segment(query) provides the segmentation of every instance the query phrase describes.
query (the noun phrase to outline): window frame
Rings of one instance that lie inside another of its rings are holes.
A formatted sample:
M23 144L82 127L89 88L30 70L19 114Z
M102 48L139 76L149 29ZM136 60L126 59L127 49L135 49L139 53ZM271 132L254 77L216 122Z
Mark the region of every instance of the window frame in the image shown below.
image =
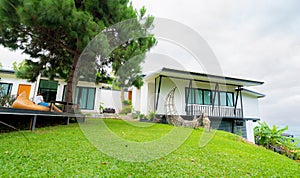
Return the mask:
M77 95L79 95L80 91L82 94L82 89L86 88L87 90L85 103L84 106L86 107L81 107L84 105L80 104L79 103L79 108L85 110L94 110L95 106L95 99L96 93L96 89L97 88L93 87L77 86L76 88L75 97L75 101L74 103L78 104L79 98ZM92 107L90 108L88 107L89 97L89 91L92 90L93 90L93 97L90 98L94 98L92 100ZM64 85L62 98L63 100L65 99L65 95L66 85Z
M1 94L3 92L0 91L0 97L4 96L5 95L11 95L13 84L14 83L0 82L0 85L4 85L2 84L7 85L8 85L8 90L4 93L3 94L2 96Z
M214 94L215 90L204 89L200 88L193 88L185 87L185 92L186 104L192 104L207 105L212 105L213 99L213 92ZM222 91L219 92L221 93L225 93L226 101L226 105L221 105L221 102L220 105L221 106L230 107L234 107L234 92ZM210 92L210 98L209 96L210 102L210 104L205 103L205 99L204 94L206 92ZM199 89L201 91L202 97L201 95L202 101L200 104L198 103L197 102L197 98L201 98L197 96L199 92L198 93ZM220 102L218 96L216 96L216 100L215 103L216 103ZM229 97L232 101L232 106L229 106ZM189 94L189 98L187 98L187 93L190 89L191 92ZM231 97L228 96L229 93L231 96Z

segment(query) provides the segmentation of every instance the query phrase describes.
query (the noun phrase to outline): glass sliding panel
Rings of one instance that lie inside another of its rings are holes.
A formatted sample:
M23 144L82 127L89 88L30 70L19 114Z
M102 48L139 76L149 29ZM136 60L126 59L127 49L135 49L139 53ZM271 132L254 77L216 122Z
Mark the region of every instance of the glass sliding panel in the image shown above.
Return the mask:
M94 103L95 93L95 89L93 88L89 88L88 92L87 101L87 105L86 109L93 110L94 108Z
M79 99L78 98L79 92L79 88L77 86L75 94L75 103L78 104L79 104Z
M204 104L207 105L211 105L211 91L205 90L203 91L204 97Z
M212 105L214 101L214 105L217 106L219 105L219 100L218 91L211 91L211 103ZM215 100L214 98L215 96Z
M194 104L194 90L192 89L186 88L186 97L188 97L188 104Z
M226 92L220 92L220 105L223 106L227 106L226 96Z
M202 105L203 103L203 94L202 90L198 89L196 90L195 91L195 95L196 93L195 99L196 99L195 103L198 104Z
M76 104L79 104L79 108L81 109L85 109L92 110L94 109L95 97L95 88L81 87L77 87L76 89L76 93L75 98Z
M81 96L78 98L80 98L79 105L80 103L80 108L87 108L87 93L88 91L87 90L89 89L85 88L80 88L81 90Z
M233 105L233 93L229 92L227 92L227 106L233 107L234 103Z

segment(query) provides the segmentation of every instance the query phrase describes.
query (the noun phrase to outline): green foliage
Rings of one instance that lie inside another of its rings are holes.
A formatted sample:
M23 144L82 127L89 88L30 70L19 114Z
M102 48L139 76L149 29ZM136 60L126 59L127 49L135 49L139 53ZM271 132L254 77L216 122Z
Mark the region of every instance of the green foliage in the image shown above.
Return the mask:
M123 105L127 106L132 104L131 100L123 100Z
M12 105L16 98L14 96L8 95L2 95L0 98L0 106L5 107L10 107Z
M141 112L140 111L136 111L134 112L132 117L134 118L132 119L139 119L141 114Z
M282 134L288 129L287 125L285 128L279 129L274 125L272 128L269 127L266 122L258 122L259 125L254 128L254 134L256 139L256 143L260 145L263 145L267 147L270 145L276 146L274 145L280 145L283 137Z
M297 139L289 137L283 136L283 134L288 128L287 126L281 129L278 129L275 125L271 128L268 126L266 122L259 122L259 125L254 128L255 141L257 145L262 145L267 148L269 149L276 150L274 151L279 150L284 154L285 154L290 157L292 153L293 154L297 155L300 151L297 147L298 143Z
M104 103L102 102L101 101L99 107L99 111L102 115L104 108Z
M127 105L123 106L123 107L120 113L121 114L128 114L132 112L132 106L130 105Z
M147 115L147 119L150 120L151 120L156 116L156 112L152 111L148 113L150 114Z
M78 124L71 124L67 126L63 126L40 128L33 131L24 131L0 134L1 145L0 148L0 173L1 177L129 177L127 176L136 177L300 177L299 167L299 163L280 155L274 153L262 148L244 142L237 136L226 132L218 131L206 147L202 148L199 147L199 139L203 133L203 129L194 130L184 143L177 149L172 152L168 155L159 159L147 162L128 162L120 161L103 153L94 146L85 136ZM173 127L165 124L157 124L134 122L142 127L135 126L127 121L104 119L105 123L113 133L124 139L136 142L150 142L161 138L172 131ZM92 119L87 119L87 126L92 128L98 126L94 124ZM19 132L23 132L30 141L30 145L24 137Z
M152 25L153 20L152 16L145 17L145 8L142 8L138 13L134 8L129 0L97 1L69 0L0 0L0 42L3 46L14 50L19 49L32 58L39 58L38 63L28 59L25 64L18 73L19 77L26 78L34 82L40 73L50 78L59 77L67 80L66 97L67 101L71 101L72 91L72 87L77 85L76 79L83 76L87 82L93 80L97 83L102 82L107 82L110 80L106 68L112 67L115 72L119 70L124 64L124 62L135 57L133 62L128 63L125 73L130 79L130 85L140 71L140 65L144 58L145 54L156 42L155 38L150 35L141 39L134 39L135 36L144 35ZM96 50L92 50L87 53L83 52L90 40L95 39L96 35L105 30L109 35L105 38L98 39L94 45ZM104 51L98 50L116 44L131 35L133 37L116 48L110 56L102 55L108 51ZM133 23L118 29L111 26L128 19L134 19ZM85 61L81 61L80 65L85 69L83 73L81 69L76 74L75 71L80 56L85 58ZM97 56L104 62L98 65L96 64ZM128 32L127 36L123 34Z

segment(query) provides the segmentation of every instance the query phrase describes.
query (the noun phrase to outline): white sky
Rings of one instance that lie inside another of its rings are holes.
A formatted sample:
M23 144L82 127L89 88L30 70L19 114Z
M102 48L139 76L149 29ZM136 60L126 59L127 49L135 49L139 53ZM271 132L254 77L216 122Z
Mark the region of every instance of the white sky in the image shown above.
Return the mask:
M300 81L298 78L300 74L300 13L299 9L300 5L300 1L294 0L282 0L272 1L250 0L246 1L230 0L223 1L219 0L211 0L213 1L202 0L134 0L134 6L138 8L144 5L147 9L148 13L156 17L166 18L177 21L190 27L199 33L208 43L217 57L222 69L224 75L227 76L257 80L266 82L260 87L255 88L256 91L266 94L266 98L260 99L260 111L262 120L272 125L282 126L289 125L289 132L300 136L300 117L298 111L300 108Z
M281 127L289 125L289 132L300 136L300 117L298 111L300 108L300 81L298 78L300 74L300 13L299 9L300 5L300 1L296 0L279 0L275 1L267 0L225 0L212 0L210 1L204 0L134 0L133 5L138 9L144 5L149 13L156 17L166 18L177 21L195 30L206 40L216 56L225 76L243 78L257 80L266 82L260 87L254 89L267 95L266 97L260 100L260 111L262 120ZM13 61L19 61L27 57L20 55L20 52L12 52L0 46L0 62L5 66L11 66ZM156 66L161 66L161 60ZM183 54L183 56L188 56L188 54Z

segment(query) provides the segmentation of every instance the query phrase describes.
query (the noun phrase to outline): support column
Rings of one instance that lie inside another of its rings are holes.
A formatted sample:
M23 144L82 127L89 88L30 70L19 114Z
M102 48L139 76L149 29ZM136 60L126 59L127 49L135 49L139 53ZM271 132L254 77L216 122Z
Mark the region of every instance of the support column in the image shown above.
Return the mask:
M219 85L220 84L216 83L213 97L212 106L212 115L214 115L214 110L215 104L216 94L218 90L219 92ZM220 99L219 100L220 102Z
M241 108L241 112L242 118L244 118L243 109L243 104L242 93L242 89L240 89L240 100Z
M33 115L35 116L31 119L30 128L30 130L33 130L31 131L35 130L36 123L37 117L37 115Z
M236 113L237 107L238 99L240 88L239 86L238 89L235 91L237 91L236 95L236 99L234 103L234 114L236 117L237 111Z
M192 112L188 113L188 101L190 94L192 86L192 80L189 80L189 84L186 98L184 99L186 100L185 105L185 111L187 114L187 115L191 114L192 116L193 111L193 107L191 107L191 111Z
M160 93L161 87L162 77L160 74L159 79L158 90L157 97L155 101L156 101L155 107L155 111L157 111L159 100ZM156 89L156 86L155 87Z

